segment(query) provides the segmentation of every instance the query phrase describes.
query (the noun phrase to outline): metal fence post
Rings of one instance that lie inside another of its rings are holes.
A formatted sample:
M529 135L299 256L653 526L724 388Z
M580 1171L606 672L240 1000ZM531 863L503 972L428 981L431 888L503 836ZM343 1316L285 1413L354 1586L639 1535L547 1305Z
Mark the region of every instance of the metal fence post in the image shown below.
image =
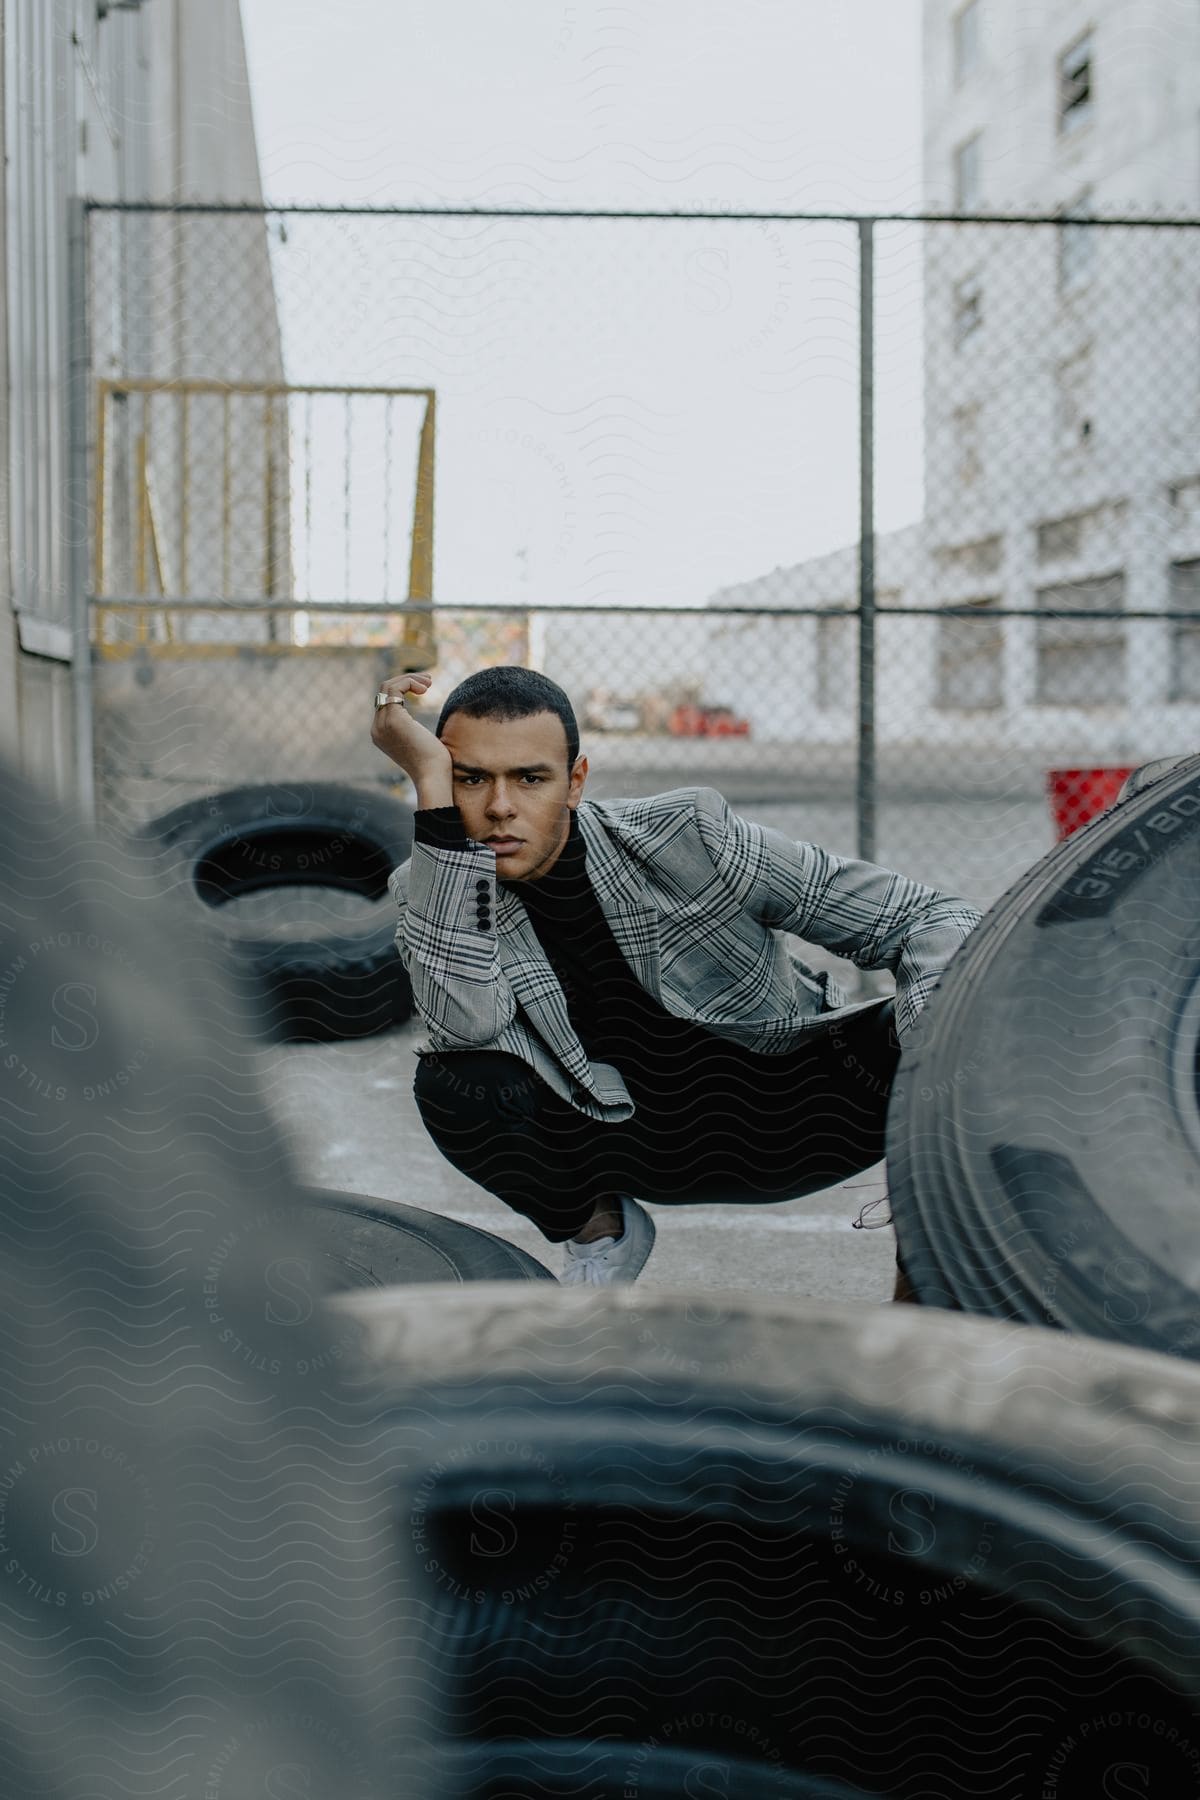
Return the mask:
M88 312L88 214L83 198L75 196L68 201L68 320L66 417L68 461L66 506L68 599L73 639L72 681L76 768L76 805L88 821L96 820L92 663L89 596L91 539L88 482L90 355L90 322Z
M874 506L875 458L874 425L874 219L864 217L858 221L860 293L860 463L858 733L856 796L858 857L874 861L876 845L875 685L876 677L875 611L876 595Z

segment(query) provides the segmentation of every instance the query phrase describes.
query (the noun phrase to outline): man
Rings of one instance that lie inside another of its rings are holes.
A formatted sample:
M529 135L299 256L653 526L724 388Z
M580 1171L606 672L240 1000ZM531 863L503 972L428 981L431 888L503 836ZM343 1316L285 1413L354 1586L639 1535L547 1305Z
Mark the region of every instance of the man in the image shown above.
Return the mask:
M713 789L685 788L635 801L584 801L588 765L568 695L538 672L504 666L471 675L448 696L433 734L408 714L403 696L428 689L428 673L388 678L377 697L372 739L416 785L414 854L388 881L401 915L396 937L430 1041L414 1083L421 1118L446 1159L565 1246L565 1283L632 1282L653 1248L655 1226L637 1200L769 1202L814 1192L869 1166L883 1154L887 1100L902 1040L942 971L980 916L965 904L871 864L850 861L737 817ZM896 975L896 998L848 1007L840 990L787 955L787 933ZM895 1298L909 1298L901 1269Z

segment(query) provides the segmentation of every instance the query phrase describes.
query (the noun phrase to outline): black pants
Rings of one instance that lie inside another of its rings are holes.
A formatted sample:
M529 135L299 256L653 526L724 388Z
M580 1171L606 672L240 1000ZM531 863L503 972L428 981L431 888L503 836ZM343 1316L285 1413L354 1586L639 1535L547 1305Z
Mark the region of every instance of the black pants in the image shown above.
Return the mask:
M770 1057L714 1038L687 1080L656 1086L653 1076L622 1071L635 1103L635 1116L621 1124L593 1120L560 1098L526 1063L493 1050L428 1053L420 1060L414 1092L423 1122L443 1155L458 1169L535 1224L552 1243L574 1237L600 1201L622 1191L655 1203L704 1202L765 1203L799 1197L837 1183L883 1156L887 1105L898 1056L890 999L843 1019L831 1019L795 1050Z

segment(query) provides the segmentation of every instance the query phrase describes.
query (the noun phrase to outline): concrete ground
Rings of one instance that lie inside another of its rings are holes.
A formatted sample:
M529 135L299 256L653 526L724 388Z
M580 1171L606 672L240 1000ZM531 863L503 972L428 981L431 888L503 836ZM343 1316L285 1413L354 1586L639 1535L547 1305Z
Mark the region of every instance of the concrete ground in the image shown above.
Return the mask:
M272 1106L291 1136L304 1182L428 1208L507 1238L558 1272L562 1254L528 1223L452 1168L437 1152L418 1118L411 1091L420 1026L413 1023L381 1037L338 1044L275 1046L266 1052L265 1078ZM883 1164L840 1186L805 1199L759 1207L706 1205L650 1207L659 1230L656 1248L639 1282L647 1288L731 1288L875 1303L889 1300L893 1282L894 1240L891 1229L854 1230L851 1224L863 1203L885 1194Z

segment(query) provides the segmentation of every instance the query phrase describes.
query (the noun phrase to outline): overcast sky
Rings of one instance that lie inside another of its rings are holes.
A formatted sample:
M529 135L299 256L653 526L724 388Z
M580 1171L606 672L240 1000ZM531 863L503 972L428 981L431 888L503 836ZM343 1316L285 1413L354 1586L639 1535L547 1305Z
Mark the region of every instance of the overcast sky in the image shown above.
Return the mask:
M436 386L439 396L437 591L439 599L702 602L713 589L851 539L857 502L855 237L847 226L359 224L342 221L291 230L278 265L290 378ZM659 0L586 6L582 0L338 0L241 0L265 193L270 200L372 205L415 203L911 211L920 206L920 0ZM881 525L902 523L919 511L919 243L914 230L893 231L880 245ZM379 458L355 474L356 494L375 504Z

